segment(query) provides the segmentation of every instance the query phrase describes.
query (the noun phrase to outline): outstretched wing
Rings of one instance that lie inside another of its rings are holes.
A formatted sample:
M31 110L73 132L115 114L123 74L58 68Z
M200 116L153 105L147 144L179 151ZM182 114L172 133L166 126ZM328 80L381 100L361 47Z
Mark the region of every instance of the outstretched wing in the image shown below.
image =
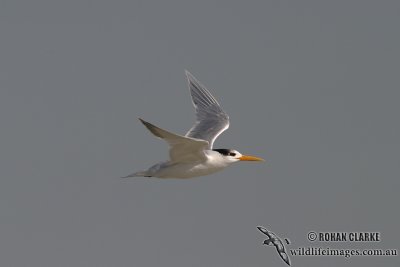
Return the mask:
M290 267L290 259L281 240L277 235L272 232L261 226L257 226L257 227L261 232L269 237L270 243L272 245L274 245L279 255L285 263L287 263Z
M215 139L224 131L229 127L229 118L217 101L205 87L201 83L197 81L193 75L186 71L186 74L193 103L195 108L196 114L196 121L193 127L189 130L185 136L188 137L200 139L205 140L209 142L208 148L212 149Z
M204 140L178 135L167 131L156 126L139 118L139 119L146 127L149 131L159 138L163 139L170 145L170 149L169 153L172 162L191 162L202 161L206 159L205 150L209 146L209 142Z
M287 253L286 254L286 250L285 252L278 252L283 261L289 265L290 266L291 266L290 259Z
M261 232L266 235L270 238L272 238L275 236L272 236L270 231L269 231L265 228L261 226L257 226L257 229Z

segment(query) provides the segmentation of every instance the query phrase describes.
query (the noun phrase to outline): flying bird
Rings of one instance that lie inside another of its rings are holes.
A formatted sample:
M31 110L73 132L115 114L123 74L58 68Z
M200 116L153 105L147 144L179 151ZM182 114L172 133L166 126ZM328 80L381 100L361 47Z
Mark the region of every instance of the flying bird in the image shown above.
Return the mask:
M169 132L139 118L146 128L157 137L166 141L170 147L169 153L170 159L166 161L158 163L143 171L134 173L122 178L135 177L181 178L188 178L207 175L217 172L236 162L243 161L263 161L263 159L254 156L244 155L233 149L213 149L213 143L218 136L229 127L229 118L227 114L221 107L217 101L211 94L193 75L186 71L186 74L191 95L196 114L196 121L194 125L184 136Z
M263 227L259 226L258 225L257 229L263 233L263 234L267 235L268 239L264 240L263 244L266 245L275 246L276 249L279 255L285 263L287 263L290 267L290 259L285 249L285 247L282 241L277 235ZM289 244L288 238L284 240Z

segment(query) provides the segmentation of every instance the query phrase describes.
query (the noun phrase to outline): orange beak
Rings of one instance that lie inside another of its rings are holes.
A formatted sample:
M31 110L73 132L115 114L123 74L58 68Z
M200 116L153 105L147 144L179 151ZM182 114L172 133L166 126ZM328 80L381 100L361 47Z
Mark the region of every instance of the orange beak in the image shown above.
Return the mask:
M263 159L258 157L247 155L243 155L238 159L241 161L266 161Z

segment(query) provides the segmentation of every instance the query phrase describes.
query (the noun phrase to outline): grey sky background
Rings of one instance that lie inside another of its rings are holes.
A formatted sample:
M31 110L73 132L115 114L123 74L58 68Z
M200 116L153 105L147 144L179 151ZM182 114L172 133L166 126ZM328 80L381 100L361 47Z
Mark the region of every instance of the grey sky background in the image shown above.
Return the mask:
M400 48L400 3L395 1L10 1L3 0L0 5L0 265L7 266L285 266L273 248L262 246L264 237L255 227L262 225L292 242L288 248L307 246L339 248L398 248L400 149L399 98ZM176 133L185 133L195 120L183 70L188 69L214 94L231 118L231 128L216 141L215 148L235 148L241 152L263 157L268 161L263 164L239 163L217 174L188 180L133 179L123 180L117 178L145 168L167 157L167 146L148 132L136 118L140 117ZM400 257L291 257L294 266L399 266ZM379 231L383 237L381 243L309 243L305 236L311 231Z

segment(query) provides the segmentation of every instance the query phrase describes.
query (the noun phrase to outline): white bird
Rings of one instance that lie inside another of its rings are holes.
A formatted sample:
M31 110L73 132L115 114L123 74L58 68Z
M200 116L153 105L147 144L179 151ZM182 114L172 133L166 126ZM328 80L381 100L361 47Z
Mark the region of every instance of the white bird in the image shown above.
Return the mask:
M263 161L263 159L254 156L244 155L233 149L213 149L213 143L218 136L229 127L229 117L223 110L217 101L205 87L191 74L185 70L187 77L192 100L196 113L196 121L193 127L187 132L185 136L175 134L160 128L139 118L139 119L147 128L151 132L156 136L166 141L170 147L169 153L170 160L158 163L146 170L134 173L122 178L135 177L181 178L188 178L207 175L214 173L221 170L235 162L244 161Z

